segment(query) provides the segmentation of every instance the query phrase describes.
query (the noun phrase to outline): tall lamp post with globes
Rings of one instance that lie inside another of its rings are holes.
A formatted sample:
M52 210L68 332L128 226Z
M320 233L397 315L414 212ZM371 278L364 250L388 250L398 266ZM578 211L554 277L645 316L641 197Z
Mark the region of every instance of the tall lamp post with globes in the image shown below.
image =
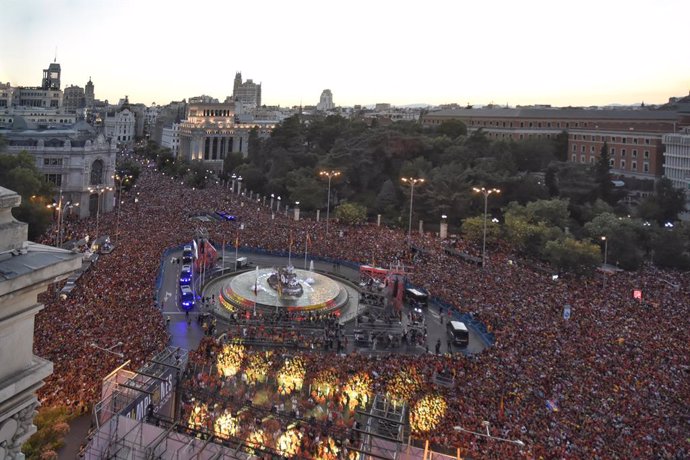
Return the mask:
M97 193L97 213L96 217L97 223L95 240L99 235L99 223L100 209L101 195L106 191L113 190L109 187L98 186L98 187L88 189L90 193Z
M608 240L606 236L602 236L601 239L604 243L604 268L607 264L607 260L608 244Z
M329 223L330 201L330 197L331 181L333 177L338 177L342 172L335 170L328 171L320 171L319 174L322 177L328 177L328 188L327 205L326 228L326 235L328 235Z
M400 179L403 183L411 185L410 186L411 193L410 198L410 203L408 223L408 243L411 244L412 213L413 211L414 187L418 184L423 184L426 179L422 178L404 177Z
M122 189L123 182L131 180L134 176L124 174L116 173L112 178L116 181L117 191L117 214L116 223L115 242L119 241L119 230L120 210L122 201L121 197Z
M474 186L473 191L476 193L481 193L484 197L484 210L483 233L482 263L482 268L485 268L486 260L486 243L487 223L488 201L488 197L492 194L496 194L500 193L500 190L495 188L491 189L487 189L484 187L478 188Z

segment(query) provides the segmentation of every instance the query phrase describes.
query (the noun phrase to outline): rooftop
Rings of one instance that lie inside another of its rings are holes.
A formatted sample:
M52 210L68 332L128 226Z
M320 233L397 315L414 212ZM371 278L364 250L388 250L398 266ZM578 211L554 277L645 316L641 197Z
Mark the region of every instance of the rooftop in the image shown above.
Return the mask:
M678 119L678 114L674 111L648 110L627 110L603 109L599 110L589 109L567 108L540 109L534 108L496 108L492 109L457 109L441 110L428 113L427 116L438 117L490 118L525 118L558 119L586 119L597 120L601 119L622 120L635 120L674 121Z

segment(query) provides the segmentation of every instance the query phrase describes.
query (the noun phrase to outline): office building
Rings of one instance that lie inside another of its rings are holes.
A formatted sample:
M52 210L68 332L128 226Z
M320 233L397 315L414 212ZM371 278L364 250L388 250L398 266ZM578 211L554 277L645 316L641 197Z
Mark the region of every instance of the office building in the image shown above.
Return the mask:
M320 111L325 111L332 110L335 106L333 102L333 97L332 93L330 89L324 89L321 94L319 103L317 104L316 109Z

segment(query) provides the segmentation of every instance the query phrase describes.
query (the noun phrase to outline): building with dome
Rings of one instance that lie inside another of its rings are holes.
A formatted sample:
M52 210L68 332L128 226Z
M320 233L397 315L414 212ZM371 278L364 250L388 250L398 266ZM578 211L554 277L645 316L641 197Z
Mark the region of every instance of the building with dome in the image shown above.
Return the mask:
M66 211L66 215L81 218L111 211L114 205L114 176L117 147L117 138L108 139L102 134L97 134L93 127L83 121L69 126L61 126L54 128L41 128L19 116L14 116L11 126L5 129L0 129L0 133L6 140L5 153L17 154L25 150L35 158L37 168L44 176L45 180L54 184L57 191L62 194L63 202L80 203Z

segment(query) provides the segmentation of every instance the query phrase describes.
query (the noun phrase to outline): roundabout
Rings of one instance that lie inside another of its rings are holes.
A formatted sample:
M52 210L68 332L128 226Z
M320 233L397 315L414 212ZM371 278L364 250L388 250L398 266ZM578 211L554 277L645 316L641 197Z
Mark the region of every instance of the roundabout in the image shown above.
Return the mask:
M219 302L223 310L230 313L247 311L267 313L278 312L333 313L339 315L342 309L348 304L349 296L348 292L340 282L328 276L312 271L296 269L291 267L276 269L272 268L262 269L256 269L237 274L226 275L216 280L222 285L219 291Z

